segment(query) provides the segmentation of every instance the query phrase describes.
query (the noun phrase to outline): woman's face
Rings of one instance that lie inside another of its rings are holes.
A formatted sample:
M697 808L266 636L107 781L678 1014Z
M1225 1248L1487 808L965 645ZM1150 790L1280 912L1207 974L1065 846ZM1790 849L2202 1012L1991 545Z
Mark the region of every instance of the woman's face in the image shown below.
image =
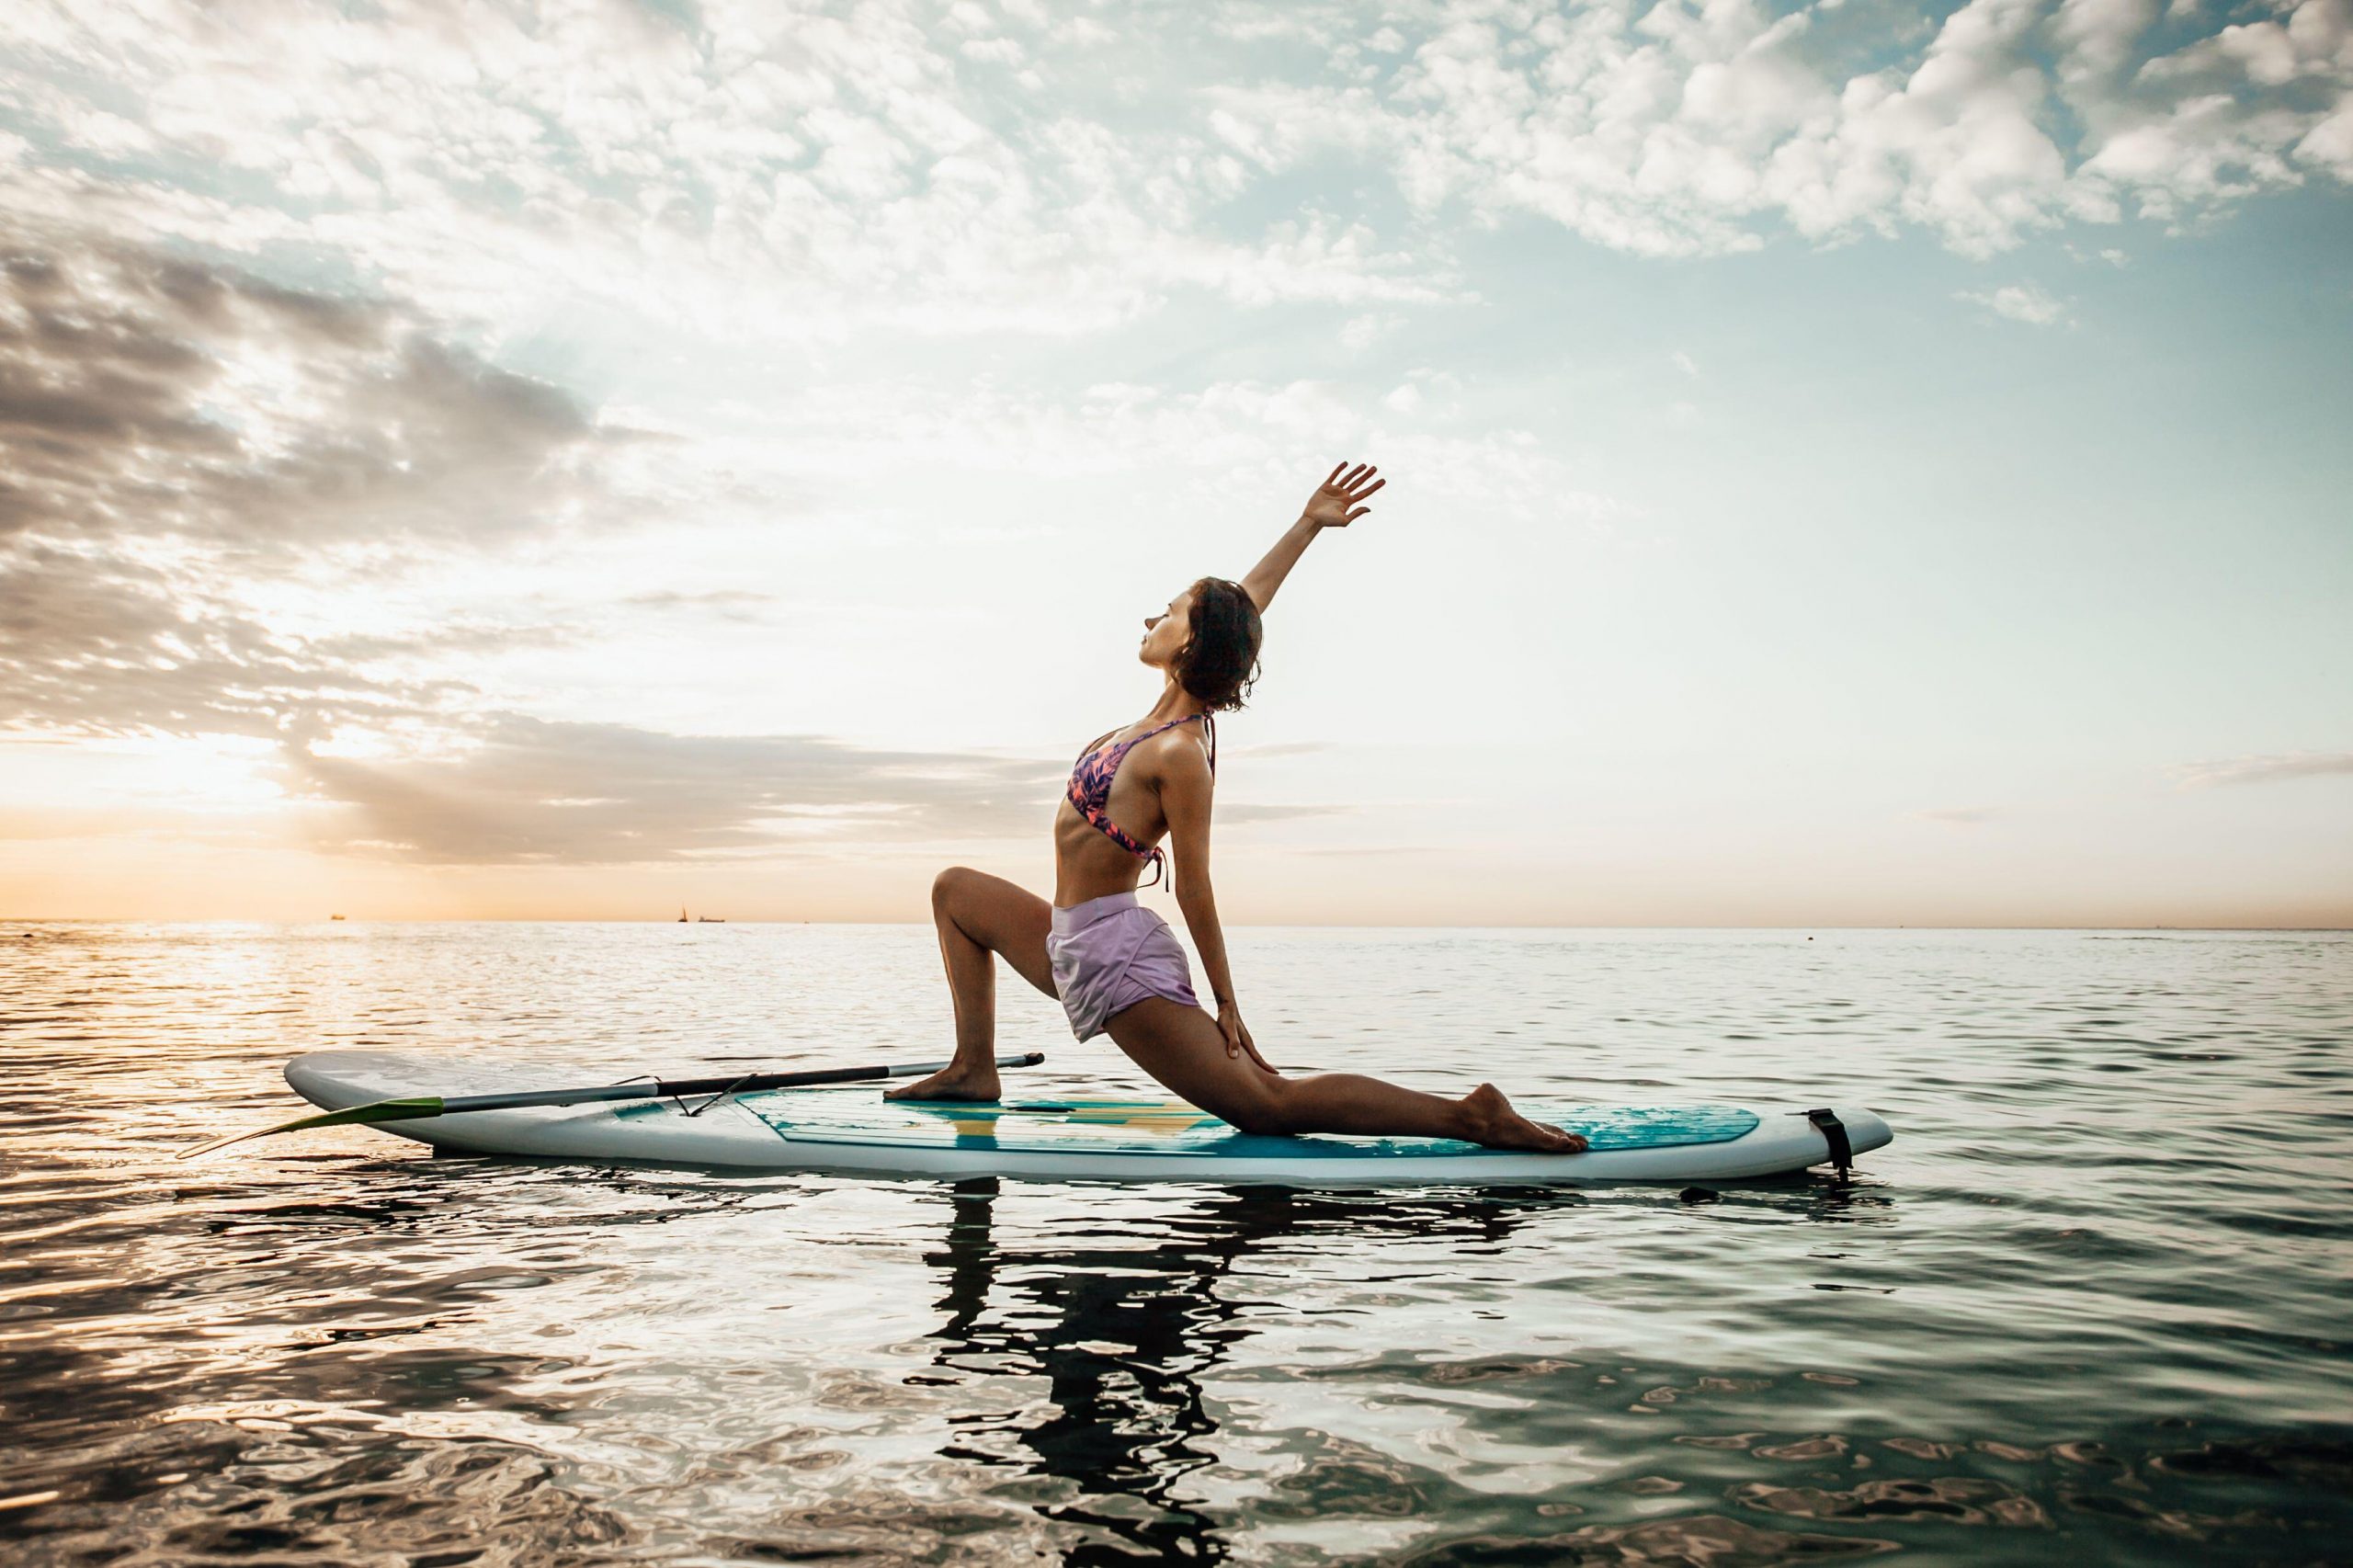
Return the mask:
M1144 618L1145 633L1140 647L1139 657L1143 664L1158 668L1166 669L1189 639L1189 614L1193 592L1189 587L1169 602L1165 611Z

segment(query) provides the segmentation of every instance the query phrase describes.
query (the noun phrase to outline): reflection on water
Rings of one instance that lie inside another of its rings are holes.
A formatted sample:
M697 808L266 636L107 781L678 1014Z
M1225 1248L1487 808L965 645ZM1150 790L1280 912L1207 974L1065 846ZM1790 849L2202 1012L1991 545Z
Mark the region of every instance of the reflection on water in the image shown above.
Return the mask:
M1072 1247L1035 1258L998 1247L994 1225L1000 1184L986 1179L958 1186L944 1248L929 1256L945 1281L934 1362L942 1386L1015 1374L1044 1380L1031 1405L968 1421L951 1456L1008 1471L1064 1482L1068 1501L1045 1512L1058 1521L1085 1525L1134 1551L1222 1561L1232 1551L1192 1479L1217 1467L1220 1426L1202 1388L1252 1336L1250 1313L1281 1308L1225 1289L1246 1256L1321 1226L1342 1225L1361 1238L1385 1234L1492 1247L1514 1228L1510 1203L1392 1197L1383 1203L1245 1187L1207 1198L1182 1196L1149 1233L1083 1234ZM1269 1517L1302 1517L1299 1485L1270 1500ZM1575 1203L1575 1197L1552 1197L1537 1203Z
M1347 1193L721 1176L428 1158L381 1134L345 1131L180 1165L175 1148L284 1110L274 1068L296 1050L362 1043L629 1068L770 1049L782 1061L899 1053L945 1028L925 933L886 928L47 927L6 955L0 1084L0 1555L29 1563L1132 1561L1762 1563L1865 1556L2112 1562L2340 1560L2353 1554L2353 1375L2344 1342L2353 938L1886 934L1251 933L1237 960L1282 1060L1360 1062L1443 1085L1485 1075L1559 1097L1854 1099L1889 1113L1900 1135L1847 1188L1805 1177L1686 1201L1671 1191ZM1117 1060L1054 1040L1051 1003L1008 995L1007 1041L1048 1045L1053 1094L1132 1089Z

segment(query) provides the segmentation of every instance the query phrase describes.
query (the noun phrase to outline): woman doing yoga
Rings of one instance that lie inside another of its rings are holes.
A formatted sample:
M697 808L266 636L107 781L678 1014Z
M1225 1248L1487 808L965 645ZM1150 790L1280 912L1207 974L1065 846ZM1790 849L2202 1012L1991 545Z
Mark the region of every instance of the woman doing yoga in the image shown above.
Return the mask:
M1584 1139L1520 1117L1491 1084L1454 1100L1349 1073L1284 1076L1260 1055L1237 1006L1211 884L1210 836L1215 764L1214 711L1239 708L1256 675L1263 612L1309 543L1325 528L1344 528L1367 513L1366 500L1385 483L1371 467L1342 465L1317 489L1300 517L1242 583L1203 577L1147 619L1139 658L1164 676L1159 699L1142 720L1103 736L1076 761L1055 824L1057 875L1053 904L1010 882L964 867L944 870L933 883L933 909L953 999L957 1046L949 1068L893 1094L891 1098L991 1101L1000 1093L995 1057L995 956L1063 1006L1078 1040L1105 1032L1155 1081L1246 1132L1366 1134L1458 1138L1497 1148L1577 1153ZM1182 949L1160 915L1136 901L1137 880L1147 863L1156 882L1168 864L1157 842L1165 835L1174 846L1174 892L1210 983L1214 1016L1197 1001Z

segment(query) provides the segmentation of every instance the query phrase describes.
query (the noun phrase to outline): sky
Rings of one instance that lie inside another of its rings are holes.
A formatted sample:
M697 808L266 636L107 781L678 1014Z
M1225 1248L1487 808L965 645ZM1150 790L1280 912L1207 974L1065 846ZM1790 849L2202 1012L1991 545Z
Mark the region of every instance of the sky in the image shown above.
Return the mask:
M1214 878L1233 924L2353 926L2353 0L2113 0L1314 4L351 3L14 0L0 20L0 916L155 919L665 918L925 920L932 874L961 862L1051 892L1050 825L1071 756L1158 696L1133 653L1142 618L1199 574L1243 575L1336 461L1375 461L1391 482L1366 519L1317 540L1269 614L1262 682L1222 726Z

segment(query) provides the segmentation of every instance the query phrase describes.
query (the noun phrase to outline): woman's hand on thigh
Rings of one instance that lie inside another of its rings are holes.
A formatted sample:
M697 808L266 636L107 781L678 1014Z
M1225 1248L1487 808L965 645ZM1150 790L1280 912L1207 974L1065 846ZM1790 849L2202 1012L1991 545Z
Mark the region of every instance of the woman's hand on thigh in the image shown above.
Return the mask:
M1229 999L1220 1003L1217 1017L1218 1026L1225 1040L1228 1059L1237 1059L1246 1053L1252 1062L1267 1074L1279 1076L1279 1073L1258 1051L1235 1002Z
M1123 1051L1162 1086L1192 1104L1243 1129L1272 1131L1280 1112L1277 1099L1299 1081L1283 1078L1237 1051L1229 1056L1228 1042L1216 1017L1203 1008L1150 996L1112 1017L1108 1032Z

